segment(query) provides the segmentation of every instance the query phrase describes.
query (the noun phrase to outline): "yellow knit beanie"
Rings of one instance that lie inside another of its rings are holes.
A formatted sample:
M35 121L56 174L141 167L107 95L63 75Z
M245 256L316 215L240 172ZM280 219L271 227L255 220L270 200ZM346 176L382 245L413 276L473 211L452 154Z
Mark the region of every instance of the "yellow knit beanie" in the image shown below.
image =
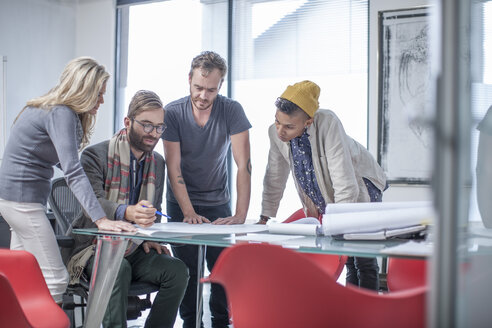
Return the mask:
M320 89L318 85L310 81L306 80L301 82L296 83L293 85L289 85L280 97L290 101L298 106L312 118L319 107L318 99L320 94Z

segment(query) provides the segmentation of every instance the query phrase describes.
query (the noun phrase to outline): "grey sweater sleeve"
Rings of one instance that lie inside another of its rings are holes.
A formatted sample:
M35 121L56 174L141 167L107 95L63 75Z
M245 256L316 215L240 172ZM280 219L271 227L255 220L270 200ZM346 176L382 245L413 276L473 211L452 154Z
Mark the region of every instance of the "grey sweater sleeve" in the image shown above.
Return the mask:
M50 137L56 150L59 160L60 166L68 185L90 218L94 221L106 216L96 197L89 181L83 169L78 156L78 145L76 133L77 129L77 124L80 124L77 115L67 107L54 107L50 112L50 117L46 122L46 130Z

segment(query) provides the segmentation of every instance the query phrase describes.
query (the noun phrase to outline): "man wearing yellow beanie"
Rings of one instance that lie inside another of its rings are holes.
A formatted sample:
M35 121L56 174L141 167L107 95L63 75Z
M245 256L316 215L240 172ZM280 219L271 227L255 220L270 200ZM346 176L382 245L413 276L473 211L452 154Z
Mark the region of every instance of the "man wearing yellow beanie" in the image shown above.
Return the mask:
M261 216L259 223L265 224L270 217L275 217L282 197L289 174L291 171L306 215L310 217L320 217L324 212L327 203L374 202L382 201L382 193L386 186L386 178L384 172L367 150L346 134L340 121L333 111L319 109L318 99L320 94L320 87L312 81L303 81L289 86L276 102L275 124L269 127L270 148L267 168L265 174ZM347 282L366 288L379 290L378 264L375 258L348 257L347 266Z

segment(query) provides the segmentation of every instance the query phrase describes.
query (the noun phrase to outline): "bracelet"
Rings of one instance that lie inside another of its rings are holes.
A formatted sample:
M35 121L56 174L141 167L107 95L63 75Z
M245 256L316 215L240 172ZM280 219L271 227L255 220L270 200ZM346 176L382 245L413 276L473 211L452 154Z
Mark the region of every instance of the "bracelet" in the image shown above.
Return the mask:
M260 215L260 221L264 222L266 223L270 218L270 217L262 215Z

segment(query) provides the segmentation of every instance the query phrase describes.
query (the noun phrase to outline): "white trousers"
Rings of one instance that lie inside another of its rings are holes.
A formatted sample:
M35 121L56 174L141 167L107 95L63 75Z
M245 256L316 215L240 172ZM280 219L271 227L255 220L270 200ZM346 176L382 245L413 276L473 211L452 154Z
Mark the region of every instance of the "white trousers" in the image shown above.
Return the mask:
M59 249L53 229L46 215L46 208L42 204L36 203L23 203L4 200L0 198L0 213L11 228L11 241L10 248L13 250L24 250L33 254L37 260L39 264L49 290L55 302L60 303L69 281L69 276L65 266L62 261L61 255Z

